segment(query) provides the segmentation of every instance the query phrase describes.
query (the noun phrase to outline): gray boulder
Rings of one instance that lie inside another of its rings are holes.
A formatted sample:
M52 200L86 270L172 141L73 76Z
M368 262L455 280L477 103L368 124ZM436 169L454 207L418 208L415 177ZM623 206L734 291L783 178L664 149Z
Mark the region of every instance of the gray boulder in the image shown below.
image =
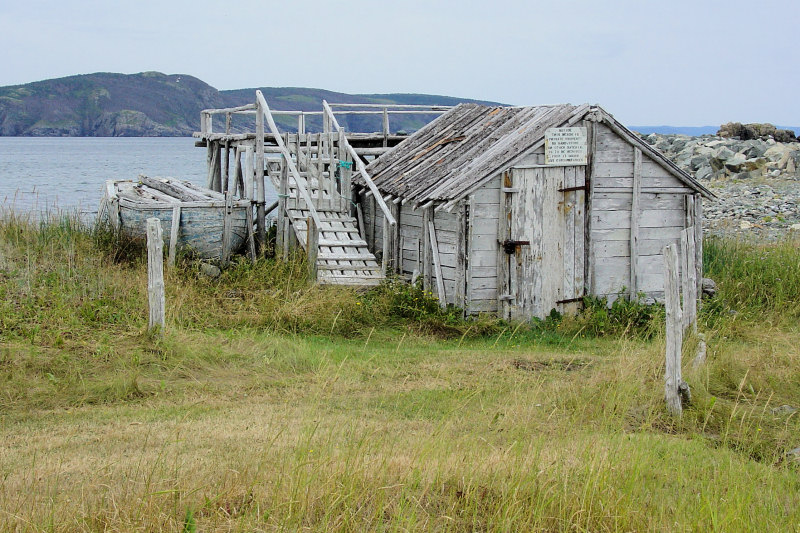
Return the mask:
M200 273L204 276L210 279L217 279L221 274L220 268L212 264L208 263L201 263L200 268Z
M715 282L710 278L702 278L701 282L702 290L702 298L713 298L716 294L717 290L717 286Z
M724 161L724 168L732 172L739 172L741 171L746 160L746 156L740 153L736 153Z
M697 169L696 173L695 173L694 177L699 180L704 180L708 179L713 175L713 171L710 165L704 165Z
M691 169L696 171L702 167L706 166L710 166L710 157L707 155L696 155L690 159L690 165Z
M774 415L790 415L798 411L798 409L792 406L788 405L782 405L771 410Z

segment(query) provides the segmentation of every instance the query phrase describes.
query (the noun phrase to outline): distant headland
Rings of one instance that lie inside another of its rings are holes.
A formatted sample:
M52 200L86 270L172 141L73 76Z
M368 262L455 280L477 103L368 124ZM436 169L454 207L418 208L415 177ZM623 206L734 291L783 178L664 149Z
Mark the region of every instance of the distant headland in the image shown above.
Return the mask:
M0 87L0 136L21 136L130 137L189 136L200 128L199 119L201 109L231 107L252 103L255 88L220 91L197 78L186 74L166 74L151 71L134 74L108 73L95 73ZM260 87L274 109L319 110L322 99L342 103L362 103L454 105L464 102L502 105L495 102L426 94L348 94L313 88L283 87ZM716 133L718 126L630 126L633 130L643 133L699 135ZM413 131L419 127L419 119L398 117L392 124L399 130ZM352 131L366 131L361 117L353 116L345 120L345 127ZM798 133L800 128L788 127Z
M157 72L144 72L139 74L98 73L72 76L17 85L0 87L0 136L70 136L103 137L188 136L200 129L200 113L202 109L232 107L253 102L255 88L220 91L195 77L183 74L165 74ZM262 91L274 109L319 110L322 99L343 103L364 103L454 105L464 102L496 104L492 102L426 94L347 94L312 88L276 87L261 87ZM359 131L358 119L354 117L347 126L353 131ZM404 130L403 119L399 117L392 125Z

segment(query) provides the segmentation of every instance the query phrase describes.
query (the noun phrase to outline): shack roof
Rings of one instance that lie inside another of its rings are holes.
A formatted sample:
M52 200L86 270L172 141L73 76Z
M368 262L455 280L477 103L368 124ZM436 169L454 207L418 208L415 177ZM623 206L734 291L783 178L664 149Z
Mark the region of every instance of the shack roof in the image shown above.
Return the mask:
M708 190L600 108L586 104L578 106L568 104L525 107L494 107L468 103L457 106L428 124L388 152L367 166L367 171L381 191L420 205L431 201L452 204L478 188L498 173L510 167L530 151L543 143L546 129L572 125L592 113L593 119L607 124L630 143L638 147L688 186L706 196L713 196Z

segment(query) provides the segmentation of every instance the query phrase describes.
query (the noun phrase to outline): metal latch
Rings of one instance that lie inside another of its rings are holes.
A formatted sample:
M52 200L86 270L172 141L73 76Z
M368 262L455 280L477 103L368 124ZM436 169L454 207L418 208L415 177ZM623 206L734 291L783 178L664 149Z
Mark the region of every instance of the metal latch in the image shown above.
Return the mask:
M530 245L530 241L512 240L508 239L501 243L506 254L514 254L518 246L525 245Z
M568 192L577 191L581 190L588 191L588 183L583 185L571 187L561 188L558 189L558 192Z

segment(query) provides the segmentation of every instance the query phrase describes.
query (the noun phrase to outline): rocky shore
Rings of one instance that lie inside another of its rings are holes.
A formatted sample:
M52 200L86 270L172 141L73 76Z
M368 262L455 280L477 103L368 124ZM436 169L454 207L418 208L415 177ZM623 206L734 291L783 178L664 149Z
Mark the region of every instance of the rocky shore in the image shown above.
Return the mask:
M726 124L714 135L695 137L674 134L666 135L658 134L642 135L643 139L666 155L681 168L692 175L717 195L718 200L704 202L705 224L706 233L714 235L741 235L758 238L778 239L795 233L800 236L800 144L792 131L778 129L769 125Z

